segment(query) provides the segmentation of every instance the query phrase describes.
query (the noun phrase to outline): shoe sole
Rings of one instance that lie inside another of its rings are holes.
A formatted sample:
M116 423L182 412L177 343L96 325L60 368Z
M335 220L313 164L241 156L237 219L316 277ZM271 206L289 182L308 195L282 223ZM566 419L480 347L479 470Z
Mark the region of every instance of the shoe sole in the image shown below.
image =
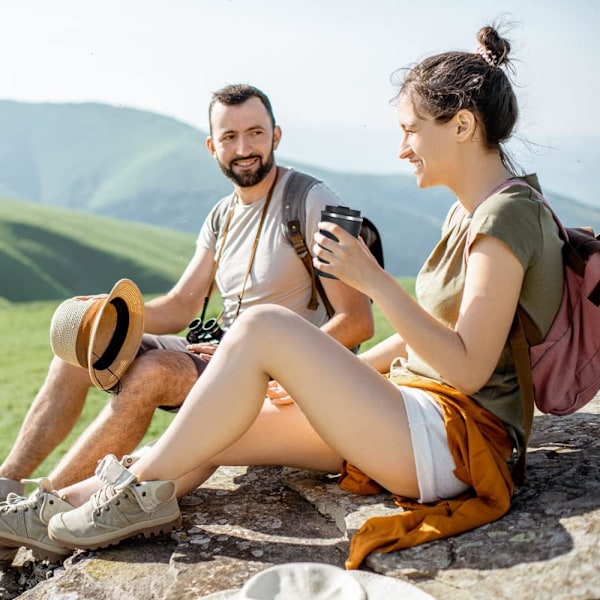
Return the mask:
M142 536L145 538L169 533L182 525L182 518L180 513L174 520L172 515L166 518L164 522L156 522L152 525L148 527L142 527L135 525L119 530L119 535L116 537L108 537L107 534L90 538L85 541L73 537L66 539L54 532L50 524L48 529L49 537L54 541L68 548L73 549L93 550L119 544L122 541L129 538Z
M0 544L0 572L6 568L11 566L18 552L18 548L1 546Z
M17 537L13 538L9 537L6 534L0 535L0 546L4 546L6 548L15 548L15 555L19 547L24 547L30 549L34 557L38 560L47 560L51 562L61 562L73 552L69 549L65 548L64 552L61 552L55 548L51 548L44 544L40 543L35 543L31 540Z

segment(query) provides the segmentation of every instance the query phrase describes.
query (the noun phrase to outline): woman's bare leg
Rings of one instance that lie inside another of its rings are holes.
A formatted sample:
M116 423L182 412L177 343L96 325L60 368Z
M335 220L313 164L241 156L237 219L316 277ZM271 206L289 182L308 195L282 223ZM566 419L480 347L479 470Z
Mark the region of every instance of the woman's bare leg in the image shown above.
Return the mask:
M220 466L280 465L280 464L332 473L338 473L342 464L342 457L325 444L296 405L275 406L267 398L264 402L258 417L244 435L236 442L203 464L198 466L177 480L178 497L182 497L203 483ZM56 492L75 507L82 504L103 485L98 478L92 477Z
M192 491L201 484L220 466L283 465L320 471L327 473L339 473L344 459L325 443L312 427L297 405L274 406L269 400L265 400L259 416L243 436L222 452L215 456L207 463L178 479L178 496L180 497Z
M408 496L419 496L409 430L404 405L398 389L334 340L300 317L285 309L271 306L254 308L244 313L223 339L221 346L203 375L194 386L179 413L152 449L131 468L141 480L176 479L227 456L237 464L249 464L258 457L252 454L251 442L262 444L260 458L269 458L269 464L297 464L303 456L310 456L309 464L302 464L307 468L320 468L320 453L306 455L306 446L312 441L299 439L292 444L282 444L279 436L245 437L261 412L268 378L272 376L288 390L318 438L325 441L320 451L326 456L344 457L392 492Z

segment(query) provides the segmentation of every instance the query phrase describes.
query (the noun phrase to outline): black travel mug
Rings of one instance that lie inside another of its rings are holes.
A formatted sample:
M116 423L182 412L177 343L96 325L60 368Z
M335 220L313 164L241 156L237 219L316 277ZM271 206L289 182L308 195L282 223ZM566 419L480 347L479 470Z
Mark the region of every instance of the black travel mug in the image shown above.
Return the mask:
M334 206L328 205L321 212L321 222L333 222L340 226L355 237L358 237L362 223L362 218L359 210L351 209L345 206ZM326 231L322 230L320 232L327 237L337 242L338 240L334 235ZM333 279L338 279L333 275L316 270L320 276ZM323 264L328 261L322 260Z

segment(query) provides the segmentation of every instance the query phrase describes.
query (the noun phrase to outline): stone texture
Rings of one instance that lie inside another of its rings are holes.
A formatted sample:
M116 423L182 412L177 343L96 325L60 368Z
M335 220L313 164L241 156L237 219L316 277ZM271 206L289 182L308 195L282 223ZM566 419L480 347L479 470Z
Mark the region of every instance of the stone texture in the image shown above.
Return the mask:
M311 560L343 566L348 547L348 538L367 517L397 511L387 495L360 497L341 492L333 478L297 470L270 468L222 468L205 484L182 501L184 526L170 536L124 542L120 546L95 552L78 552L61 566L33 562L29 553L21 549L13 567L0 574L0 599L19 598L30 600L137 599L193 599L217 590L240 587L249 576L276 563ZM501 520L462 535L399 552L369 555L363 568L407 580L438 599L600 599L600 396L581 411L568 417L536 415L528 458L527 485L517 489L510 512Z

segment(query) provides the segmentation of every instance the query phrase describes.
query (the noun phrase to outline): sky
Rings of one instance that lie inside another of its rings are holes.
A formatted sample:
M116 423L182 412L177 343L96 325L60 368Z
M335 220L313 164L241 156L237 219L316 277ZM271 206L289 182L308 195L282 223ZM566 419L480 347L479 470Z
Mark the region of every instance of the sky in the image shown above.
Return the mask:
M581 137L600 138L600 119L595 119L600 91L600 0L423 0L419 2L385 0L0 0L0 98L37 102L101 102L153 111L207 130L206 111L211 92L228 83L247 82L263 89L270 97L284 134L278 156L341 170L372 172L411 172L397 158L399 136L394 107L389 103L396 91L390 79L392 72L434 53L449 50L475 50L477 29L501 17L512 24L508 32L517 74L513 78L521 110L515 157L526 167L537 162L560 165L559 170L578 179L590 178L600 156L597 144L582 145ZM585 201L591 190L578 193Z

